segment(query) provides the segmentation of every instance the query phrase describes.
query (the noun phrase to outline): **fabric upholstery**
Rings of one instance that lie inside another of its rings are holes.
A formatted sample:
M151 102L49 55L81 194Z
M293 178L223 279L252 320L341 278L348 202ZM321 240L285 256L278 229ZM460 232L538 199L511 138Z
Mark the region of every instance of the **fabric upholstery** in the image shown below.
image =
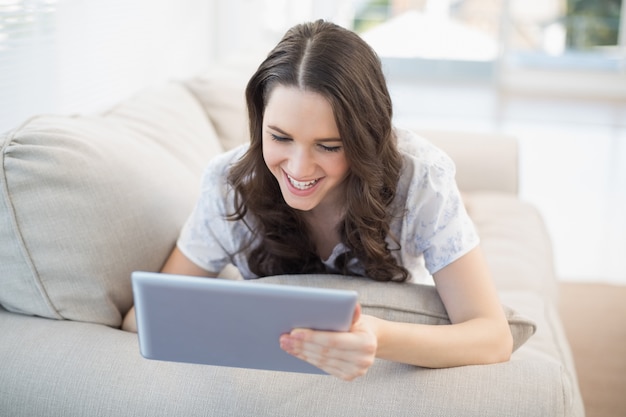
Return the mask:
M131 307L130 273L135 269L158 270L172 247L182 225L197 198L200 174L211 156L222 149L214 130L194 98L181 85L172 83L161 88L145 91L99 116L41 116L33 118L1 138L0 257L0 304L10 311L51 318L83 321L120 326L122 315Z
M95 417L248 416L262 417L327 416L331 417L394 416L441 416L488 417L519 416L530 417L559 416L578 417L582 416L571 387L572 383L559 358L542 352L541 345L553 343L551 328L534 336L514 354L510 362L498 365L472 366L435 370L377 360L366 376L348 383L329 376L277 372L163 362L143 359L140 355L136 335L103 326L67 321L47 320L0 311L0 326L13 340L0 340L0 357L13 359L0 365L0 379L12 383L0 384L0 410L14 417L81 417L87 415ZM544 320L540 320L540 328L550 324ZM46 340L46 348L41 350L41 340Z
M411 283L379 282L364 278L333 275L307 274L305 275L285 275L262 278L251 282L261 282L290 285L355 290L359 295L358 299L363 309L363 313L372 315L387 320L399 322L434 325L446 325L450 323L446 310L434 286ZM523 344L535 333L536 327L533 321L519 314L509 307L504 305L505 311L514 340L514 351Z
M541 294L555 302L557 301L557 284L554 278L554 270L551 240L542 217L537 208L528 203L521 201L517 196L505 193L489 192L474 192L464 194L464 200L468 213L474 222L481 239L481 246L485 254L497 288L501 290L526 290Z
M220 68L215 68L203 74L185 81L185 85L200 103L213 124L225 150L229 150L249 140L249 134L247 114L246 110L245 91L246 84L253 71L244 69L237 70Z
M517 194L519 189L519 164L517 146L517 142L514 138L500 134L473 133L452 131L438 131L417 129L418 133L448 153L455 162L457 169L456 179L460 189L466 192L488 191L492 192Z

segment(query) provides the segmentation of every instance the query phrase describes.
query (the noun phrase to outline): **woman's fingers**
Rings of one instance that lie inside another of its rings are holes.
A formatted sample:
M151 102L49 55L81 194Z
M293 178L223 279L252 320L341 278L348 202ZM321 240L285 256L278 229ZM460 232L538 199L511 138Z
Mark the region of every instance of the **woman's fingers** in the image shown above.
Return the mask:
M375 354L376 348L375 339L366 333L346 332L332 332L316 331L304 329L296 329L290 335L294 342L294 346L297 346L300 350L325 356L332 355L336 357L349 359L356 354L364 354L371 355Z
M367 364L349 361L324 355L318 355L314 353L302 353L296 356L319 368L332 375L348 381L365 374L372 363Z
M281 348L287 352L318 367L330 374L346 380L351 380L366 373L369 368L374 362L377 345L376 335L360 320L360 311L356 311L355 316L356 321L349 332L333 332L317 331L306 329L295 329L289 334L282 335L280 339Z
M361 311L362 311L360 303L357 303L355 309L353 316L352 323L353 327L360 319L361 315Z

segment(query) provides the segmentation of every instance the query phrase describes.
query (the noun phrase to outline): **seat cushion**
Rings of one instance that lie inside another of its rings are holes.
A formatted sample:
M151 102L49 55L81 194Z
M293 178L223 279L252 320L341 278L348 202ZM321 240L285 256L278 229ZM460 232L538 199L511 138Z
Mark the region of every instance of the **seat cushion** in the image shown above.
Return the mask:
M173 83L145 91L102 114L91 116L37 116L0 138L1 157L0 162L0 304L10 311L51 318L93 322L119 327L124 312L132 305L130 274L135 269L158 270L172 247L183 223L191 210L199 192L201 172L211 157L222 150L214 129L197 101L182 85Z
M0 385L0 414L21 417L44 415L51 417L97 416L110 417L147 415L156 417L210 415L214 417L238 415L247 416L323 416L352 417L389 415L394 417L443 416L491 417L514 416L560 416L579 417L584 415L579 394L562 361L538 349L544 342L553 345L554 338L550 331L543 332L541 340L532 338L513 355L511 361L502 364L459 367L444 369L426 369L378 359L365 376L349 383L329 376L279 372L155 361L141 358L136 334L91 324L65 321L52 321L0 311L0 327L6 337L0 339L0 357L9 359L0 368L0 380L11 382ZM533 309L538 316L548 309ZM41 339L47 342L42 349Z

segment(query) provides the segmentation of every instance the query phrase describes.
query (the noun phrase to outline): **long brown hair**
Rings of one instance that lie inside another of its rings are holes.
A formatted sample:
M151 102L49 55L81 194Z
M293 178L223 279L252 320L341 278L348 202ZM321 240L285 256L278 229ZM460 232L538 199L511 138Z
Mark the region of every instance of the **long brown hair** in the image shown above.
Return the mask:
M251 141L248 151L230 170L228 180L235 190L235 212L230 216L231 220L245 220L248 213L252 215L258 246L249 249L248 260L250 270L259 276L321 272L326 270L317 253L306 224L300 213L287 205L282 196L278 183L264 163L262 152L263 117L269 94L276 85L293 86L318 93L325 97L331 105L349 166L349 173L346 181L346 211L339 230L342 241L350 250L338 259L336 267L343 273L350 273L346 267L351 259L357 258L364 267L366 276L379 281L406 280L408 271L396 262L385 239L388 235L391 216L387 210L394 198L402 164L392 127L392 106L379 58L373 50L355 33L331 23L320 20L292 27L259 67L248 83L246 93Z

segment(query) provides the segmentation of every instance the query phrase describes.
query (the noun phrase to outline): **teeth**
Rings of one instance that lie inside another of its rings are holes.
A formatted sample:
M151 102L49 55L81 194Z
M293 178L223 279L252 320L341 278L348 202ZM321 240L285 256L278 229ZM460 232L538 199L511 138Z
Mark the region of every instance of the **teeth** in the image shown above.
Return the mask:
M296 180L289 176L287 176L290 182L294 187L298 189L303 190L310 188L315 185L318 181L317 179L315 180L310 181L306 182L301 182Z

